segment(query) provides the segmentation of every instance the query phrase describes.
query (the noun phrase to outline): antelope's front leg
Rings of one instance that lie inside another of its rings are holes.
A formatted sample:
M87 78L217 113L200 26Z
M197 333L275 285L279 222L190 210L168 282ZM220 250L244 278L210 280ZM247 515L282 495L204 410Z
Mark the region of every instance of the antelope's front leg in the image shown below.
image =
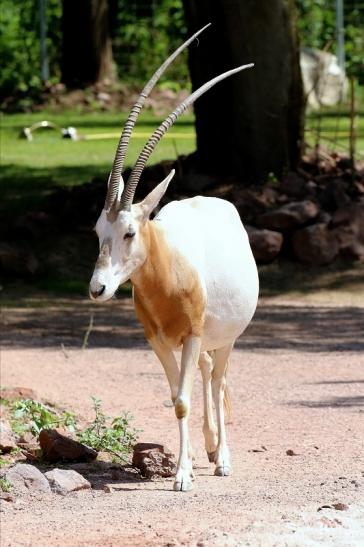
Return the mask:
M179 426L180 440L180 450L176 476L174 486L174 491L187 491L192 489L193 473L189 439L188 420L190 411L191 395L194 377L194 373L198 363L201 345L201 338L191 335L184 340L182 352L180 377L178 393L175 403L175 411Z

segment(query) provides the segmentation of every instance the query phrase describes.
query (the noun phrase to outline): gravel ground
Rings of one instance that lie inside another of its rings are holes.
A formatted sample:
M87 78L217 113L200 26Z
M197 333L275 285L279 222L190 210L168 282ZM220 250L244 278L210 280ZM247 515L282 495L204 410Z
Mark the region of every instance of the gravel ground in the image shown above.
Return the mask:
M322 302L317 305L275 299L262 301L253 323L237 344L231 360L228 380L233 404L233 413L227 428L234 472L231 477L215 477L205 455L202 433L202 399L200 378L196 374L191 421L191 435L196 457L196 481L194 490L187 493L172 492L173 479L154 481L135 480L135 475L112 481L101 473L92 490L76 492L65 497L54 494L19 499L16 503L3 502L1 515L1 546L26 546L197 545L303 546L310 545L364 546L364 379L363 338L364 308L354 304ZM2 310L1 382L3 386L21 386L33 388L41 398L73 410L86 420L92 417L90 395L101 397L106 412L116 416L126 409L134 415L140 441L164 443L177 453L178 429L173 410L163 404L169 397L167 383L160 365L144 341L141 329L134 319L129 299L114 301L110 305L94 308L87 302L72 299L50 304L40 300ZM81 349L92 309L94 321L87 349ZM332 508L335 503L345 504L348 508L342 511ZM106 485L112 485L111 492L104 491Z

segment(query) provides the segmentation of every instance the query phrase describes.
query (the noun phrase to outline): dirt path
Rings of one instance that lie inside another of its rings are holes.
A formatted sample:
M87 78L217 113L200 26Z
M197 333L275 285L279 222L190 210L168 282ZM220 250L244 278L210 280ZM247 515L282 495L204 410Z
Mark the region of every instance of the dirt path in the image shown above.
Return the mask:
M113 480L100 476L94 489L63 497L55 495L32 500L26 504L4 503L1 515L1 545L57 546L162 545L207 545L294 546L315 545L364 546L364 409L363 308L343 305L300 306L291 302L262 302L253 324L238 343L232 358L229 379L233 403L233 417L227 427L234 471L232 477L216 478L203 450L201 380L196 374L191 432L196 458L196 489L188 493L172 493L172 480L157 481ZM91 416L90 395L100 396L106 411L112 415L128 409L134 414L136 427L143 430L139 440L165 443L177 452L178 430L173 411L162 403L169 398L166 380L159 364L144 342L141 330L131 314L130 300L124 300L96 310L88 349L80 350L92 308L86 303L72 300L53 307L33 302L31 306L3 310L2 385L21 385L35 389L40 397L72 409L87 419ZM317 509L337 502L348 504L348 510ZM112 483L113 491L107 494L102 487ZM285 454L291 448L297 456Z

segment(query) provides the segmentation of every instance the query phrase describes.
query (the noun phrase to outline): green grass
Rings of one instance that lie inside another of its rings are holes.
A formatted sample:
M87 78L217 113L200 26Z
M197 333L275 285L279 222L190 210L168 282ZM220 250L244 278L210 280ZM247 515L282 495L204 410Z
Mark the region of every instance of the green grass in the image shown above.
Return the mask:
M96 177L106 177L111 168L119 136L126 118L126 113L79 113L75 111L56 113L44 111L37 113L2 115L1 154L1 192L3 200L3 212L15 214L31 207L56 186L73 186L87 182ZM173 159L177 155L191 153L195 148L195 134L192 114L187 114L174 125L167 137L160 142L152 156L149 163L156 163L164 159ZM33 143L19 137L22 128L30 126L34 123L42 120L52 121L62 127L74 126L81 135L89 135L111 133L117 136L106 139L73 141L61 138L58 132L48 129L40 129L35 132ZM141 115L132 137L125 166L132 166L148 137L164 119L145 112Z
M330 150L346 153L348 153L349 149L350 114L347 106L338 107L332 108L326 108L321 111L311 112L307 115L305 123L305 140L311 145L315 145L317 132L320 134L320 143L325 146ZM356 130L356 160L364 159L364 108L358 108L355 120Z

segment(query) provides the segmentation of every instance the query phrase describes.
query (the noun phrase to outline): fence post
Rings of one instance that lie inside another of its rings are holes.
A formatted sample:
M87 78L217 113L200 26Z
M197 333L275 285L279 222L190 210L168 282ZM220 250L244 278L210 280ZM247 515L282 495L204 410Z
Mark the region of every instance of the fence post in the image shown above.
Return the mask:
M336 0L336 25L337 47L337 51L338 63L345 75L345 54L344 31L344 17L343 4L343 0Z
M47 48L46 39L47 28L46 21L46 10L45 12L46 4L46 0L39 0L40 29L40 45L41 67L41 77L43 82L46 82L49 78L49 69Z

